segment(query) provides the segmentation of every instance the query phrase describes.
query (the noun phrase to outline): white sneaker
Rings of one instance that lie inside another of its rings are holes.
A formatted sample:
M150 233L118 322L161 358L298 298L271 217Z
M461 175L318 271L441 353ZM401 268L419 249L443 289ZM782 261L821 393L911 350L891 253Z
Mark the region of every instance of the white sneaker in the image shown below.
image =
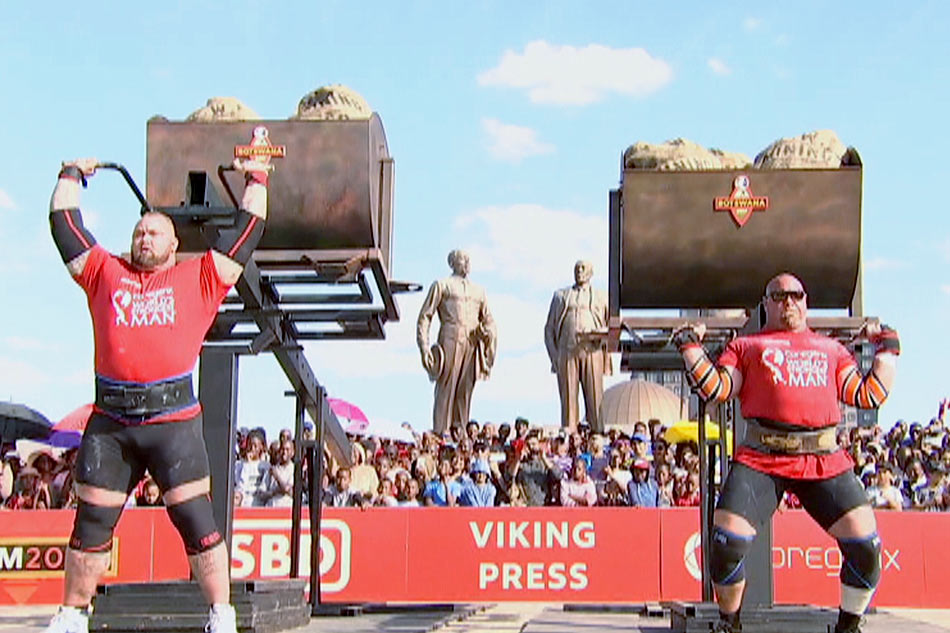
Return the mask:
M236 620L236 613L234 607L228 604L217 604L212 606L209 612L209 621L205 628L205 633L237 633Z
M70 607L60 606L58 611L53 617L49 625L42 633L88 633L88 626L89 614L88 610L74 607Z

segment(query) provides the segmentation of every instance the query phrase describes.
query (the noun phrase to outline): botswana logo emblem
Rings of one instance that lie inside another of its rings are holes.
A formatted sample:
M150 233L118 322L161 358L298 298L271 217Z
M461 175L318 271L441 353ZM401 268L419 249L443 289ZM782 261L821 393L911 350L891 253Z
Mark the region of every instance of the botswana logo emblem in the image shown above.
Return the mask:
M713 205L715 211L727 211L731 212L733 219L740 228L744 225L755 211L763 211L769 208L769 198L765 196L754 196L751 190L749 177L743 174L736 177L733 183L733 189L729 196L721 196L714 198Z

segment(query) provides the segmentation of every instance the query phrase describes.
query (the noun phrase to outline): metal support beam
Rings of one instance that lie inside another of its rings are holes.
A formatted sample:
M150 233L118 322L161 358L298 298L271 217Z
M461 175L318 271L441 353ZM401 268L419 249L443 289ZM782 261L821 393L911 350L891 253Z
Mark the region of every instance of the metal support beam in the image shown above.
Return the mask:
M203 433L208 452L211 475L212 502L215 522L230 547L232 526L236 429L233 422L237 417L238 355L228 349L222 350L211 347L203 347L200 357L198 394L203 410Z

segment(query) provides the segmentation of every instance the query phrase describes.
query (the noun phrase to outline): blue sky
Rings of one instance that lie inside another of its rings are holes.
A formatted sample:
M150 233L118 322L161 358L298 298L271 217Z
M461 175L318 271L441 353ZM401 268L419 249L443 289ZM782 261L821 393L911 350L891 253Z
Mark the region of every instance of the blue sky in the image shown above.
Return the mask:
M0 29L0 205L0 297L0 398L31 404L55 419L92 398L92 337L82 293L68 278L48 235L46 208L61 159L89 155L124 163L144 187L145 121L155 113L181 120L212 96L236 96L266 118L287 118L303 95L321 85L341 82L360 92L382 119L396 167L394 277L425 284L448 273L444 255L460 246L472 252L472 278L485 286L500 330L499 357L491 380L476 387L472 417L505 422L520 414L540 423L557 423L557 391L543 350L542 328L552 290L570 283L573 261L584 256L595 261L595 284L606 288L607 192L618 184L621 153L636 140L657 143L676 137L753 156L775 139L830 128L864 160L864 311L898 327L903 343L898 379L881 419L929 419L950 388L941 368L950 350L944 326L950 306L950 224L946 211L948 98L950 10L944 3L798 3L781 7L751 3L645 3L623 2L311 3L101 2L51 4L45 12L18 2L5 7ZM372 417L429 424L432 393L414 345L414 326L422 295L401 296L402 322L388 326L386 342L307 344L307 357L331 395L357 403ZM275 360L265 356L241 359L240 425L290 426L294 408ZM113 251L126 250L137 206L117 175L97 175L84 195L84 211L100 242Z

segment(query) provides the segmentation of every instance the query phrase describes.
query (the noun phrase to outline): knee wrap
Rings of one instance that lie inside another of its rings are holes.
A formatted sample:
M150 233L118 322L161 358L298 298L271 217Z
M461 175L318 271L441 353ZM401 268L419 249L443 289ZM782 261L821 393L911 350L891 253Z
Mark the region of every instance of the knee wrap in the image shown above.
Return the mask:
M75 550L87 552L106 552L111 550L114 530L123 509L123 506L111 507L94 505L80 500L78 506L73 529L68 546Z
M718 585L732 585L744 580L744 559L750 550L755 537L737 535L715 525L711 535L710 560L710 571L713 582Z
M861 589L874 589L878 585L881 575L881 540L876 532L870 536L861 538L839 539L838 543L843 557L840 577L842 584Z
M214 519L212 506L208 495L201 495L178 504L168 506L167 510L169 517L181 536L188 555L194 555L211 549L223 540Z

